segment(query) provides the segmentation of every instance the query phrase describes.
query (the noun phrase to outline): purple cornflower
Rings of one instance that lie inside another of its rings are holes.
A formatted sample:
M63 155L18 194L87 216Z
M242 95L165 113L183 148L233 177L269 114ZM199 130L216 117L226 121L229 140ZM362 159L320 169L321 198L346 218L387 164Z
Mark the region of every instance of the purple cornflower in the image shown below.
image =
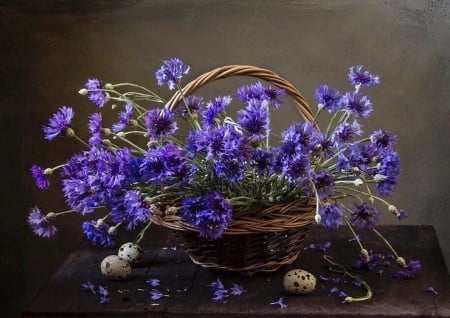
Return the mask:
M148 134L151 138L158 139L164 137L172 136L177 129L177 124L175 120L172 112L166 108L161 109L154 109L150 111L146 114L145 119Z
M109 99L107 94L104 90L103 84L100 80L96 79L87 79L89 80L85 83L85 87L88 91L88 99L93 103L99 107L103 107L108 101L108 99Z
M243 294L245 291L242 285L241 285L234 283L233 282L232 288L231 286L230 291L231 295L235 296L239 296Z
M102 304L109 303L110 299L109 298L109 293L108 288L100 285L98 286L98 290L100 297L99 303Z
M348 78L351 84L358 86L368 87L376 85L380 83L380 77L377 75L375 75L368 71L363 71L363 66L361 65L356 65L358 66L353 66L349 68Z
M183 102L183 106L181 103L177 108L176 113L184 117L188 115L189 113L194 114L198 114L202 110L204 103L204 102L203 98L198 96L192 95L190 95L185 98Z
M30 170L33 177L38 187L43 190L48 189L50 183L47 178L45 171L45 170L40 167L36 165L34 165Z
M44 216L41 212L39 208L35 207L31 209L31 210L28 217L28 223L32 229L35 234L41 237L49 237L55 234L57 230L55 226L50 223L48 217Z
M184 200L182 213L185 220L193 227L199 229L200 236L212 239L216 239L222 236L223 233L227 228L232 216L232 207L219 192L215 192L202 197L190 198Z
M336 127L336 128L333 132L331 138L332 143L337 147L344 143L348 143L353 140L354 135L362 135L363 131L360 129L360 125L356 120L352 123L348 123L348 122L343 123Z
M83 231L88 239L90 240L95 244L100 244L105 247L111 247L115 245L115 242L112 236L108 232L109 226L105 223L101 223L91 220L93 221L86 221L82 223L82 227Z
M281 104L280 97L285 93L283 89L279 89L272 86L264 87L260 81L250 85L244 85L240 87L237 91L237 95L238 99L247 104L253 100L261 101L259 102L265 101L272 105L277 110Z
M259 175L268 175L271 171L275 163L274 160L274 155L271 151L261 149L257 149L252 155L251 159L252 159L251 163L250 164L256 171Z
M154 300L158 300L162 298L163 297L168 297L168 295L163 294L163 293L156 289L152 289L150 293L151 295L151 299Z
M215 169L216 174L220 177L231 183L239 182L244 178L245 168L244 163L234 156L226 154L222 154L216 162Z
M298 154L291 158L285 158L282 162L283 167L282 170L282 174L287 177L288 181L291 183L296 183L301 184L309 176L311 168L311 164L310 159L307 155L302 154Z
M425 291L431 293L432 293L436 295L440 294L439 293L433 286L430 286L426 288Z
M147 221L151 214L152 210L148 208L144 202L142 197L137 190L129 190L124 193L126 194L117 197L117 201L113 200L111 203L112 207L111 209L113 222L118 223L124 223L124 224L128 230L134 229L139 223L143 223Z
M314 127L309 121L304 123L297 123L292 125L282 133L282 142L283 144L282 149L284 154L291 156L297 153L307 153L311 149L312 143L316 138L317 132Z
M231 96L227 95L228 96L222 96L216 97L214 101L210 101L207 103L206 108L201 114L204 120L204 125L206 126L210 126L214 124L214 120L217 115L224 112L227 106L230 104L232 100Z
M305 248L310 249L311 249L325 253L326 253L328 248L331 246L331 242L327 241L328 242L320 243L312 243L307 247Z
M94 113L89 116L89 118L88 127L91 134L91 136L88 141L90 146L96 146L101 144L102 142L101 134L102 132L102 117L101 113Z
M119 120L118 122L113 124L112 127L112 131L116 133L121 131L125 129L129 124L133 116L133 106L130 101L125 104L125 111L119 112Z
M172 58L167 60L163 61L163 65L157 70L156 74L156 78L159 86L164 86L162 85L167 84L170 90L175 89L178 82L184 75L188 74L189 70L190 70L190 66L184 64L180 59L176 58Z
M382 177L375 185L380 195L385 196L391 195L394 192L395 188L399 181L400 167L400 160L399 155L394 151L393 151L383 154L382 158L377 167L372 173L377 174Z
M219 301L224 299L222 298L228 297L228 292L225 288L222 282L218 277L217 279L208 285L211 287L213 294L214 297L212 299L215 301Z
M63 106L59 108L58 112L53 115L49 122L48 126L43 126L43 130L45 134L45 138L49 141L53 140L59 136L63 136L67 134L69 129L71 129L71 122L74 116L73 108L67 106Z
M381 217L378 211L375 206L370 206L368 203L364 202L360 204L354 202L354 210L350 218L351 223L356 227L360 229L373 229L379 221Z
M399 270L393 274L393 278L394 277L401 280L408 279L416 277L415 276L422 268L421 262L417 260L413 260L409 262L408 262L407 266L404 267Z
M399 210L399 211L397 215L397 218L400 220L402 220L408 217L408 216L407 212L403 209Z
M281 309L283 309L287 308L287 306L283 301L283 297L281 297L275 302L271 302L270 305L279 305Z
M277 109L281 106L282 102L279 98L285 94L285 93L284 89L279 89L270 85L268 87L264 88L264 93L265 99L275 108L273 109Z
M262 103L256 100L250 100L247 105L246 109L242 109L237 112L237 122L242 128L245 133L253 139L259 140L263 140L268 134L270 130L269 127L269 123L270 119L266 107L263 106Z
M355 92L349 92L342 96L340 102L344 108L348 110L354 117L359 117L366 118L370 115L373 110L373 105L367 97Z
M329 113L333 113L341 108L339 103L341 96L340 92L334 89L330 88L326 85L321 85L316 88L315 97L319 104L319 108L323 108L329 112Z
M160 284L160 280L155 278L150 278L152 279L147 280L147 284L148 282L150 286L154 287L158 287Z
M93 292L91 293L96 294L95 287L95 285L90 281L88 281L82 284L82 288L83 290Z
M335 204L326 204L326 205L320 208L319 213L321 217L321 225L322 225L327 228L335 228L339 227L342 223L342 219L344 214L344 210L341 205Z
M397 140L397 136L391 136L390 134L383 130L377 130L371 135L370 136L370 140L371 142L377 149L382 150L391 150L395 144Z
M329 197L334 194L335 189L334 178L333 174L327 171L321 171L314 174L312 178L316 189L318 193L320 199L322 200L325 198Z

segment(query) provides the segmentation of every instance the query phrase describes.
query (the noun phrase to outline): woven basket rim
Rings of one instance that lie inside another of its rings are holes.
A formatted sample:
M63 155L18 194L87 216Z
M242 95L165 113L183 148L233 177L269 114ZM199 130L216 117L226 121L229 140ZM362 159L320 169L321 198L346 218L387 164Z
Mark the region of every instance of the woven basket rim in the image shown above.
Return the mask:
M255 216L243 216L231 220L228 226L227 230L225 230L224 235L241 235L266 232L278 232L290 229L297 228L311 224L314 219L315 204L310 200L300 199L283 204L275 205L262 210ZM199 232L199 230L189 225L182 216L171 214L154 214L149 219L155 224L169 228L173 230Z

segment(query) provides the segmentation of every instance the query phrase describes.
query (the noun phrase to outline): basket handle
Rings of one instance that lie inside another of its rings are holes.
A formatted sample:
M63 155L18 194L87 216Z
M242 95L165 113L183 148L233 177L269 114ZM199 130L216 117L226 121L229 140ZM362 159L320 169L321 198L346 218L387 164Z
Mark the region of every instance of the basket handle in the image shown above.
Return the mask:
M248 65L227 65L214 69L199 76L187 84L182 89L182 94L178 90L167 103L165 107L171 110L174 110L182 100L184 96L189 96L198 89L212 81L238 75L256 77L264 80L279 88L283 89L291 96L295 103L296 108L306 121L313 122L314 118L310 107L306 100L300 92L288 81L270 70Z

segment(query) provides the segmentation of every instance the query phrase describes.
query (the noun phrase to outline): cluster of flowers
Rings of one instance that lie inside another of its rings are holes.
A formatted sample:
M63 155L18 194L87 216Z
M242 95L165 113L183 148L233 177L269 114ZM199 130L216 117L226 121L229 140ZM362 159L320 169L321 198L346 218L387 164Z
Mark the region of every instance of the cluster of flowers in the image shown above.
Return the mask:
M316 222L328 228L336 228L345 223L352 229L373 229L380 219L379 204L401 220L407 214L384 199L393 193L399 180L400 167L398 154L394 149L397 138L382 130L377 130L365 137L359 121L366 118L372 113L373 105L361 89L380 84L380 78L359 66L349 68L348 78L353 87L351 91L342 93L326 85L319 85L315 94L318 104L314 122L294 122L277 137L271 130L270 113L281 108L284 90L258 82L240 87L235 95L242 107L233 118L226 114L233 100L231 96L220 96L206 103L200 96L183 96L183 101L175 110L164 107L151 109L147 104L166 103L164 99L145 87L130 83L108 84L91 78L79 92L101 109L110 102L113 109L122 108L117 114L118 120L109 128L104 125L101 111L91 114L88 121L89 139L85 141L77 135L73 127L74 110L68 106L61 107L43 128L46 140L52 141L62 136L68 136L79 140L86 149L72 156L63 164L50 168L32 167L31 172L39 188L48 189L51 175L58 170L62 181L62 189L70 211L43 214L38 207L32 208L27 221L38 236L49 237L57 231L52 219L62 214L75 212L86 216L98 209L105 208L109 211L102 219L83 221L82 228L87 237L95 243L107 246L115 245L115 234L118 228L134 229L139 225L147 229L152 214L175 214L181 216L204 237L210 239L220 238L234 218L249 215L264 208L304 198L312 198L316 204ZM156 73L157 84L182 92L180 80L191 68L178 59L174 58L166 61ZM323 132L317 129L320 119L327 111L331 116ZM184 120L193 129L183 133L176 120ZM363 257L369 255L359 241ZM398 256L396 261L406 267L406 262ZM124 86L133 89L124 93L120 91ZM354 199L355 203L347 204L347 199Z

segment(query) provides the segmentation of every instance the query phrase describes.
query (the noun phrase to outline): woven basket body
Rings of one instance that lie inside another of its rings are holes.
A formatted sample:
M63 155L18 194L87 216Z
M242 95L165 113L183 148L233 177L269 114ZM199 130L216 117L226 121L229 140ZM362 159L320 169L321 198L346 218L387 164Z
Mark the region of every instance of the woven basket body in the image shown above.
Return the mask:
M176 237L195 263L207 268L240 272L246 274L251 274L262 271L274 271L283 265L289 264L296 260L302 247L302 243L314 218L314 202L307 199L300 199L295 201L277 205L249 214L253 217L234 217L221 239L211 240L200 237L197 229L191 227L178 215L153 215L151 218L154 223L174 230ZM175 109L185 96L191 95L194 91L208 83L215 80L238 75L252 76L266 81L280 88L284 89L294 102L295 106L304 120L312 122L313 116L309 106L299 91L290 83L269 70L247 65L230 65L215 69L201 75L186 85L182 90L182 94L177 91L165 106L171 109Z

